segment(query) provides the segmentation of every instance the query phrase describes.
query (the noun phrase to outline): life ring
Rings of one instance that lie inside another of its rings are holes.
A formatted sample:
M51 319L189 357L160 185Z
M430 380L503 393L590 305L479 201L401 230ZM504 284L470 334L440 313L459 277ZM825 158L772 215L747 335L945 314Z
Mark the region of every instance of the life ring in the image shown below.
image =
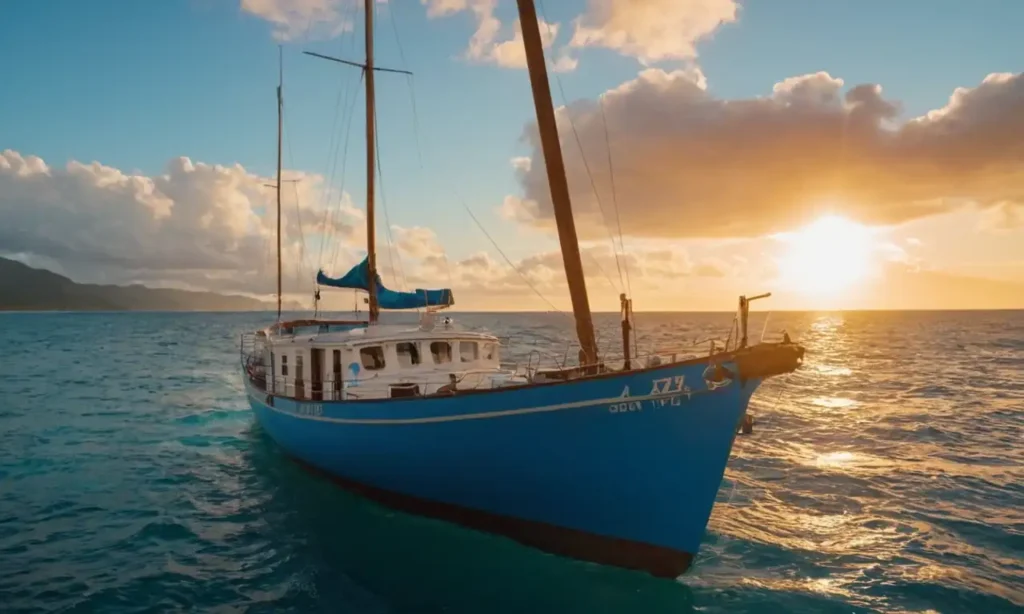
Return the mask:
M703 378L708 390L715 390L729 386L736 375L729 369L719 363L715 363L708 366L703 373Z

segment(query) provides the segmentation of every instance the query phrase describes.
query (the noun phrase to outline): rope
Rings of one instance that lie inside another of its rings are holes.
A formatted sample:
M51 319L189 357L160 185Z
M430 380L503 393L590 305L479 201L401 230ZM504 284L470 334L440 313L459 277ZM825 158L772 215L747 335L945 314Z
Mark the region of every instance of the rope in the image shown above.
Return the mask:
M571 114L568 110L568 102L560 76L555 72L555 78L563 103L567 110L565 115L570 125L575 141L580 152L581 158L602 217L602 221L612 245L620 280L620 284L616 289L625 289L625 283L623 279L623 273L618 250L615 244L615 240L608 222L602 200L585 154L583 146ZM541 9L545 22L549 23L543 1L540 1Z
M410 74L406 75L406 82L409 90L411 107L413 116L413 129L420 169L423 169L422 156L418 126L418 116L416 108L414 89L414 77L406 59L400 37L395 16L395 11L393 7L390 13L391 17L390 21L398 49L400 61L404 69L409 70Z
M374 114L374 139L376 144L375 153L377 167L378 181L381 197L381 202L384 210L389 252L392 258L391 269L392 275L398 283L399 277L395 272L395 263L397 260L401 281L400 286L404 291L407 287L401 256L397 248L394 244L385 193L383 184L382 169L380 161L380 149L379 132L377 124L377 114Z
M331 132L331 138L328 145L328 165L330 172L328 179L322 189L321 199L328 201L324 211L321 227L321 238L317 261L318 265L322 265L323 252L328 226L333 210L330 204L330 187L333 183L337 164L337 151L340 147L341 140L338 136L338 119L341 114L342 98L346 88L343 86L339 86Z
M398 49L400 60L403 68L410 72L406 75L406 82L409 93L413 124L413 134L416 147L418 165L422 176L423 166L423 158L415 94L414 77L406 58L397 25L394 8L392 8L390 20ZM444 259L449 289L454 285L451 267L446 251L442 245L442 258Z
M337 165L338 151L341 146L341 141L337 138L338 130L338 121L342 106L342 100L349 84L349 79L343 79L339 87L331 130L331 139L328 145L327 156L329 173L324 173L328 178L321 191L321 201L327 201L321 226L321 238L317 261L318 268L323 266L323 252L327 239L328 225L333 219L333 212L330 189L333 184ZM357 8L353 2L342 16L344 24L353 21ZM346 37L343 32L339 46L340 55L345 56L344 44ZM347 153L348 127L351 123L351 107L350 109L350 118L346 126L345 140ZM354 35L347 38L354 47ZM360 73L360 84L362 76Z
M338 193L338 206L339 212L344 193L345 186L347 179L347 170L348 144L351 133L351 125L358 90L358 85L353 91L349 112L343 151L341 183ZM340 246L340 242L335 241L330 263L332 270L336 262ZM360 71L360 76L358 84L361 84L364 76L364 71ZM333 234L333 224L332 229Z
M498 245L469 208L463 200L462 202L463 206L480 229L490 241L494 247L514 271L516 271L528 286L532 290L546 303L550 306L552 311L568 316L565 312L559 309L540 292L534 285L515 265L501 249Z
M296 264L296 274L298 279L302 279L304 273L303 268L307 265L306 260L307 254L306 245L301 214L301 207L297 185L297 180L291 180L295 196L296 216L299 234L300 259ZM287 130L283 129L284 136L284 140L288 149L289 163L293 169L295 166L294 157L289 134ZM282 122L283 128L287 127L287 108L282 104Z
M605 138L613 204L613 208L615 212L619 236L620 249L623 255L623 267L625 271L628 292L630 297L632 297L631 282L629 273L628 262L625 257L625 250L622 230L621 219L617 202L617 193L614 176L614 171L607 120L603 100L603 96L599 96L598 101L601 112Z

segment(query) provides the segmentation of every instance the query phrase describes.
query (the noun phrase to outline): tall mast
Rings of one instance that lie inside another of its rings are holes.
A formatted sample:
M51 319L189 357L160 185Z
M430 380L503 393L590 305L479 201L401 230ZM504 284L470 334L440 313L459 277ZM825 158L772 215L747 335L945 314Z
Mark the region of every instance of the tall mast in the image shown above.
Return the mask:
M406 70L378 67L374 66L373 49L373 14L374 0L364 0L365 22L365 64L308 51L302 53L347 65L361 68L365 76L366 84L366 144L367 192L366 203L367 211L366 220L367 242L367 285L369 309L369 321L374 322L378 320L379 310L376 281L377 277L375 238L375 165L376 159L375 144L375 99L374 80L376 70L410 75L414 74Z
M377 300L375 240L375 213L374 209L375 191L375 103L373 49L373 10L374 0L365 0L365 48L366 110L367 196L366 206L367 210L368 289L369 299L369 322L377 321L379 311Z
M282 270L281 247L281 174L282 142L283 80L283 49L279 45L279 84L277 88L278 115L277 138L277 175L276 190L277 212L277 317L280 321L282 308Z
M583 365L596 366L598 362L598 353L568 188L552 103L547 71L536 12L532 0L517 0L526 58L529 72L546 169L558 233L582 355L580 360Z

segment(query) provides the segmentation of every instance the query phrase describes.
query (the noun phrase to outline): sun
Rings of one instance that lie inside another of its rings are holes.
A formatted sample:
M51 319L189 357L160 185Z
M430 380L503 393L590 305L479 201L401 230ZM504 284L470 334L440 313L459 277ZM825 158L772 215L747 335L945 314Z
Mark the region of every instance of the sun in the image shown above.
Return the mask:
M785 238L790 248L781 264L783 281L800 292L815 296L829 296L842 292L863 278L867 272L871 250L871 235L866 227L839 216L826 216Z

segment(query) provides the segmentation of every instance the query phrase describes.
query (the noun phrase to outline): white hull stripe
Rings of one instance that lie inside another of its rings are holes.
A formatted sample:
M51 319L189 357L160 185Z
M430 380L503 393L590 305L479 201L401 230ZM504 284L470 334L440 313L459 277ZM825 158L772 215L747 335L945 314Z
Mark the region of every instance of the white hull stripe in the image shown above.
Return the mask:
M423 424L485 419L559 411L604 405L608 406L616 404L666 399L682 396L690 397L715 391L705 389L687 392L671 392L629 397L616 397L579 401L538 407L454 415L413 418L384 419L364 418L339 418L311 415L290 411L268 405L256 395L249 393L250 399L258 403L267 409L297 419L342 424L381 425Z

